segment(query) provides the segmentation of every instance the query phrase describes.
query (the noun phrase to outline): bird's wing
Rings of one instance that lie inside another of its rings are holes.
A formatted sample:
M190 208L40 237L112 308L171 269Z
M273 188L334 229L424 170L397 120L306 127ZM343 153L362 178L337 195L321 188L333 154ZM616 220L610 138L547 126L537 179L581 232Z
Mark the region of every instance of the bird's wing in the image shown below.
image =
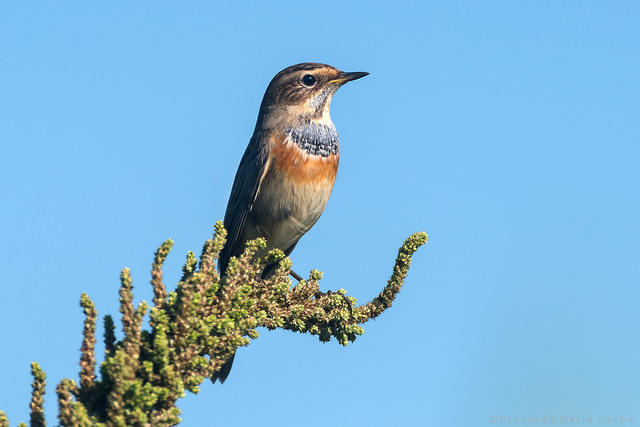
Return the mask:
M263 134L254 134L249 143L238 168L224 218L224 226L228 233L227 242L220 254L218 265L222 275L225 271L230 257L239 255L243 250L244 242L242 238L248 214L250 213L259 190L260 185L268 169L268 146Z

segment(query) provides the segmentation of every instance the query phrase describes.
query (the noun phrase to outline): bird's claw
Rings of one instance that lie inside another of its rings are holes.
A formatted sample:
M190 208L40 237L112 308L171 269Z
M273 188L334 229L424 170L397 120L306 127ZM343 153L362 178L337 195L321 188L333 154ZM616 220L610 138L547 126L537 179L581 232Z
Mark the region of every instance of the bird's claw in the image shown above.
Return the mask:
M347 305L350 313L352 314L353 312L353 305L352 303L347 296L341 293L339 293L339 294ZM323 292L319 291L314 295L316 299L317 299L323 296L330 296L334 294L331 290L327 290L329 291Z

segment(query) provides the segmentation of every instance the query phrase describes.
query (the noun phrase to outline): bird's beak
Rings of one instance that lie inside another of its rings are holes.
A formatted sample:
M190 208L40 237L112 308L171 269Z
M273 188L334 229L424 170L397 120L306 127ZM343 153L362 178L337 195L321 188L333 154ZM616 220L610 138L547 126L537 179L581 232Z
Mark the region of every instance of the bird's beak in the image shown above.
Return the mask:
M346 83L347 82L352 81L366 76L370 73L366 72L343 72L340 77L337 78L329 81L328 84L335 84L342 85Z

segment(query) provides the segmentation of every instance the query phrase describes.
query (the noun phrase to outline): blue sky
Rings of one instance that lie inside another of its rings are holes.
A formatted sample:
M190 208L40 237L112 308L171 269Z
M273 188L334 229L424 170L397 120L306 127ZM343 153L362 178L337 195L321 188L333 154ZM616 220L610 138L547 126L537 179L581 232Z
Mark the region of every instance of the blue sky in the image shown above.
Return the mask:
M2 291L0 306L0 408L8 413L13 425L28 420L29 362L39 361L48 374L46 410L50 425L55 425L55 386L62 377L77 377L82 323L79 295L88 292L101 314L117 314L118 275L122 266L132 267L136 299L150 301L149 270L154 249L167 237L177 242L166 268L167 283L175 283L186 251L199 249L224 211L237 164L250 138L263 92L276 71L294 63L314 61L372 74L339 90L331 111L341 139L341 164L335 188L325 213L292 254L295 271L323 270L325 289L345 288L362 303L376 296L389 276L398 245L413 231L428 231L431 241L416 254L408 279L394 306L365 328L366 334L346 348L297 334L261 331L261 337L239 353L225 386L204 384L200 394L180 401L185 426L221 425L272 426L471 426L492 425L490 416L545 416L640 417L640 167L640 32L638 3L629 1L349 2L170 3L109 1L109 5L8 2L0 3L0 211Z

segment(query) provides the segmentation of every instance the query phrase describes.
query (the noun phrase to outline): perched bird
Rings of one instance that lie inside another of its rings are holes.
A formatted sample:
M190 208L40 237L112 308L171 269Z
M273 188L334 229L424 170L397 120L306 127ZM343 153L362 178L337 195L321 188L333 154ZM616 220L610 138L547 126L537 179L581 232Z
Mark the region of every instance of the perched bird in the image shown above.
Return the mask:
M339 162L339 144L338 135L330 116L330 106L333 95L345 83L366 76L367 72L344 72L328 65L316 63L303 63L285 68L272 79L262 101L253 135L245 151L238 168L224 218L224 225L228 233L227 243L222 251L218 262L221 275L225 273L230 257L241 255L247 240L264 237L267 242L267 249L279 248L288 256L300 239L317 221L325 207L333 187ZM227 378L233 362L232 356L212 380L220 379L221 384ZM267 266L262 274L263 279L273 273L275 266Z

